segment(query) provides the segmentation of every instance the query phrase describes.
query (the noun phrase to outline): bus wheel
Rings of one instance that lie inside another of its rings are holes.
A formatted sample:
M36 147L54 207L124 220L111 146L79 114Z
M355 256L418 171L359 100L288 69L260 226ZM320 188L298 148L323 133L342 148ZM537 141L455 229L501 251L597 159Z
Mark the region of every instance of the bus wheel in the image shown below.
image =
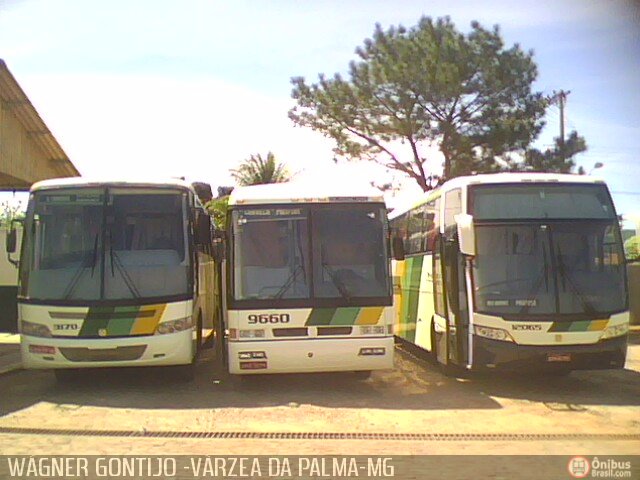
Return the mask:
M353 372L357 380L365 380L371 377L373 371L369 370L364 370L362 371L355 371Z
M225 333L224 329L221 323L215 326L214 339L214 353L216 365L224 372L228 373L228 354L227 345Z
M54 372L57 382L62 383L71 383L76 381L79 379L78 370L76 369L55 369Z
M191 364L195 364L203 348L202 321L202 316L200 312L196 326L196 336L195 349Z
M437 341L435 331L435 327L434 325L435 319L432 318L430 327L431 335L430 339L431 343L430 360L434 365L438 365L437 350Z
M438 342L435 333L435 328L434 323L432 320L431 329L431 358L434 364L438 366L442 374L448 377L462 377L463 375L462 369L459 368L454 365L441 363L438 359L438 350L437 346Z

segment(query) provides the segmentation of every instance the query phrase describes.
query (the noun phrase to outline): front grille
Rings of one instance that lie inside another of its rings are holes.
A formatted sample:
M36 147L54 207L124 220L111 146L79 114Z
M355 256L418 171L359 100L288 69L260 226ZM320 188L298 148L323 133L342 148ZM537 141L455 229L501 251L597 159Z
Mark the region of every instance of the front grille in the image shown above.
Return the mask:
M60 347L59 349L62 355L68 360L74 362L89 362L112 361L129 361L139 359L143 354L146 349L147 345L135 345L105 349L92 349L81 347Z
M115 311L111 310L105 311L89 311L89 313L83 312L75 312L53 311L49 311L50 318L55 319L78 319L83 320L89 318L95 320L127 319L136 318L153 318L157 313L155 309L134 309L127 311Z

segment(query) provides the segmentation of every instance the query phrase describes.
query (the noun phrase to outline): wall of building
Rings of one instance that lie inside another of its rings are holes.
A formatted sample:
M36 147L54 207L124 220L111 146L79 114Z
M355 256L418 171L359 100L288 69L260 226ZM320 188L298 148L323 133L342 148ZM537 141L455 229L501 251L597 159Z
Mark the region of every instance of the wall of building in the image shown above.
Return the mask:
M45 134L41 132L28 132L15 115L12 109L12 105L5 101L0 101L0 177L1 184L10 185L20 188L28 189L33 182L51 177L53 171L48 167L51 161L35 141L35 136Z
M9 262L6 252L5 242L6 240L6 227L0 227L0 332L17 332L17 305L16 298L17 294L18 270L14 265ZM19 257L19 247L21 244L21 230L18 230L17 240L18 250L12 257L16 261Z
M640 262L636 262L628 265L629 297L630 295L630 307L631 323L634 325L640 325Z

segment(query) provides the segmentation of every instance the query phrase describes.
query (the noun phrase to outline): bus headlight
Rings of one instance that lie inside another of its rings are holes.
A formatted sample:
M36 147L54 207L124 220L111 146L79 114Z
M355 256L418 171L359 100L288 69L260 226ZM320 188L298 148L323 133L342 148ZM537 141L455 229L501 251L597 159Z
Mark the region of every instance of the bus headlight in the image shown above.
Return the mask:
M372 326L360 326L360 334L379 334L377 335L385 334L385 326L383 325L376 325Z
M178 319L166 321L158 324L156 328L156 334L168 334L186 330L193 326L192 317L186 317Z
M48 326L36 323L26 321L22 320L20 323L20 333L28 336L43 337L53 337L50 329Z
M627 334L629 330L629 323L612 326L605 329L600 339L601 340L617 337Z
M515 343L514 339L511 336L506 330L497 328L488 327L484 326L474 325L474 330L476 335L493 340L513 342Z
M253 330L239 330L239 337L242 338L264 338L265 336L265 331L261 329L257 329Z

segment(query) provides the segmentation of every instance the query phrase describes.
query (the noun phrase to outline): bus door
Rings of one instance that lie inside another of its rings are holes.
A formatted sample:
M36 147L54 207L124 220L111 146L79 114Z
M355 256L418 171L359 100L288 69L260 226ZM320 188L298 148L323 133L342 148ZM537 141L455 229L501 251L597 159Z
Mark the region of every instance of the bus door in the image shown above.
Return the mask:
M457 225L454 220L455 215L461 212L461 191L457 189L446 193L445 208L445 222L441 245L442 265L442 272L444 283L446 322L446 363L442 359L438 359L443 363L448 364L466 365L468 360L468 341L469 317L466 296L465 258L460 252L457 231Z
M468 311L465 269L467 268L464 256L460 252L457 234L453 231L445 233L443 244L443 271L445 288L447 336L447 354L448 362L460 365L466 365L468 361L468 348L469 316Z

